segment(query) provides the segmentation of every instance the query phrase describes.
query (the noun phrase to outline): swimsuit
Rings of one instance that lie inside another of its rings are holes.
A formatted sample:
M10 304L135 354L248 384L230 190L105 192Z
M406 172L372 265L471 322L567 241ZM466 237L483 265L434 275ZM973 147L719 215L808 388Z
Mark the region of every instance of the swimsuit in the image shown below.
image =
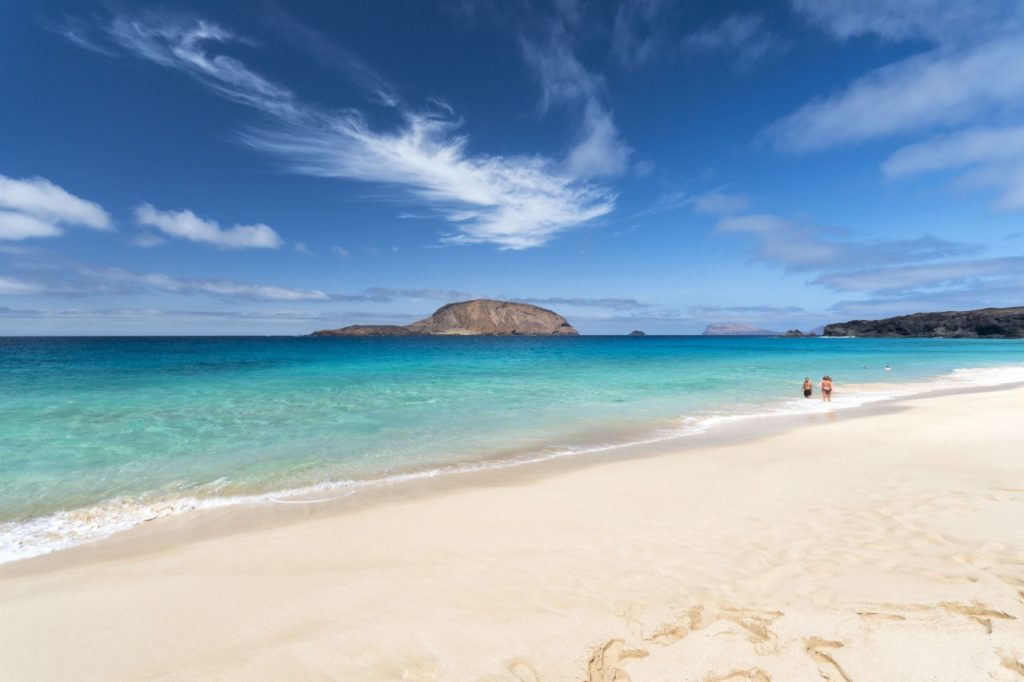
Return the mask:
M810 397L812 394L812 389L804 389L803 393L805 397Z

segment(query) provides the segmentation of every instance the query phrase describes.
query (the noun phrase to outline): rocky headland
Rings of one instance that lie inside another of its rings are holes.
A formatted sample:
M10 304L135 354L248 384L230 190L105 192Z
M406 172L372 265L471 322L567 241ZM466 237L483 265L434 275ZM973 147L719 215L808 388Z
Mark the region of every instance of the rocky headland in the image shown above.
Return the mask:
M411 336L415 335L556 336L574 336L579 334L565 318L550 310L529 304L486 299L480 299L444 305L429 317L409 325L355 325L334 329L315 331L312 336Z
M876 320L859 320L827 325L824 330L824 336L891 337L999 338L1024 338L1024 307L990 308L968 311L959 311L919 313Z

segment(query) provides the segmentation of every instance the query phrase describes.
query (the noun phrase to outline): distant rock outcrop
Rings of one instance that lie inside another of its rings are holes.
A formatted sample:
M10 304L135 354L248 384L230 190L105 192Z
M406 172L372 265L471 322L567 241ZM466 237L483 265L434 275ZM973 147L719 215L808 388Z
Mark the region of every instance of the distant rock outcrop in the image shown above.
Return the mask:
M711 336L779 336L780 332L762 329L749 324L739 323L721 323L708 325L702 335Z
M792 329L785 332L782 336L787 337L813 337L818 336L813 330L805 333L797 329Z
M342 328L314 332L312 336L399 336L422 335L529 335L533 336L578 335L577 331L560 315L552 311L529 304L483 299L446 304L429 317L406 326L377 325L355 325Z
M646 333L640 330L634 330L628 334L628 336L637 337L641 337L646 336Z
M824 336L892 337L1000 338L1024 338L1024 307L988 308L979 310L921 313L875 320L856 320L843 323L825 325Z
M390 325L352 325L343 328L328 330L324 330L313 332L311 336L411 336L416 334L406 326Z

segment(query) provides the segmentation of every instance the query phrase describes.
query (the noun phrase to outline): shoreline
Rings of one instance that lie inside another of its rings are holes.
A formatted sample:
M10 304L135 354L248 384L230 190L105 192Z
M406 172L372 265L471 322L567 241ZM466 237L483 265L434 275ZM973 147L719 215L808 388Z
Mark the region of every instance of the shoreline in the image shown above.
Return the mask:
M0 655L13 679L184 679L323 678L371 680L613 680L778 680L845 679L1014 680L1024 662L1024 463L1019 456L1024 385L899 400L836 413L837 418L766 420L773 428L752 438L748 428L683 440L700 446L641 449L644 456L617 457L601 452L582 466L577 458L388 490L345 510L281 507L261 520L236 509L168 522L92 545L0 567Z
M949 381L960 371L1019 369L1013 366L959 370L921 382L882 386L918 389L899 395L878 398L870 396L850 406L841 401L823 406L818 395L808 401L818 408L802 412L779 410L710 417L711 422L690 430L677 428L664 435L651 434L639 440L597 445L580 451L539 453L531 451L523 458L501 454L490 457L412 469L380 478L313 484L304 488L198 500L215 504L189 508L146 519L81 542L0 563L0 580L8 573L19 574L18 566L28 571L62 565L67 554L72 561L116 555L119 547L158 547L163 541L149 536L167 535L172 546L212 532L218 537L250 529L286 524L316 515L344 513L378 503L427 495L468 485L501 485L505 479L528 479L564 469L626 459L642 458L724 444L739 444L838 417L860 418L900 409L901 402L934 397L1024 388L1024 381L1013 380L1002 383L937 387L928 385ZM326 498L309 498L324 493Z

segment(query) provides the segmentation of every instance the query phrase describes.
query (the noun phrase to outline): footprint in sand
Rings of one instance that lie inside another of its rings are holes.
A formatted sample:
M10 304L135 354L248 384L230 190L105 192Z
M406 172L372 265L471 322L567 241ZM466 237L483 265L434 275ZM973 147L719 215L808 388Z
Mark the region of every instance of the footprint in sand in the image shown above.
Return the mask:
M624 640L614 638L595 650L588 662L586 682L631 682L631 677L617 665L628 659L644 658L649 655L647 651L640 649L626 649Z
M531 666L521 660L517 660L509 663L507 667L518 682L539 682L539 676Z
M684 638L690 633L701 629L704 625L703 606L698 605L690 608L674 622L665 623L661 625L649 636L645 637L645 641L650 641L663 646L668 646Z
M737 610L725 610L722 617L738 625L746 631L748 641L752 643L756 652L761 655L767 655L778 651L778 636L768 627L785 614L780 611L774 611L758 612Z
M1024 677L1024 662L1011 657L1001 657L1001 665L1005 668L1016 673L1022 677Z
M869 611L857 611L857 615L867 620L874 621L905 621L906 619L903 615Z
M842 642L827 640L816 637L812 637L806 640L805 651L817 664L821 677L828 682L853 682L851 677L845 672L829 651L841 648L845 645Z
M753 668L748 670L734 671L723 676L718 676L710 675L704 679L704 682L728 682L732 681L761 682L771 682L771 677L764 671L758 668Z
M940 605L951 612L966 616L986 629L987 633L991 634L993 630L993 619L1002 620L1015 620L1014 616L998 610L988 608L984 605L977 602L967 605L954 602L947 602Z

